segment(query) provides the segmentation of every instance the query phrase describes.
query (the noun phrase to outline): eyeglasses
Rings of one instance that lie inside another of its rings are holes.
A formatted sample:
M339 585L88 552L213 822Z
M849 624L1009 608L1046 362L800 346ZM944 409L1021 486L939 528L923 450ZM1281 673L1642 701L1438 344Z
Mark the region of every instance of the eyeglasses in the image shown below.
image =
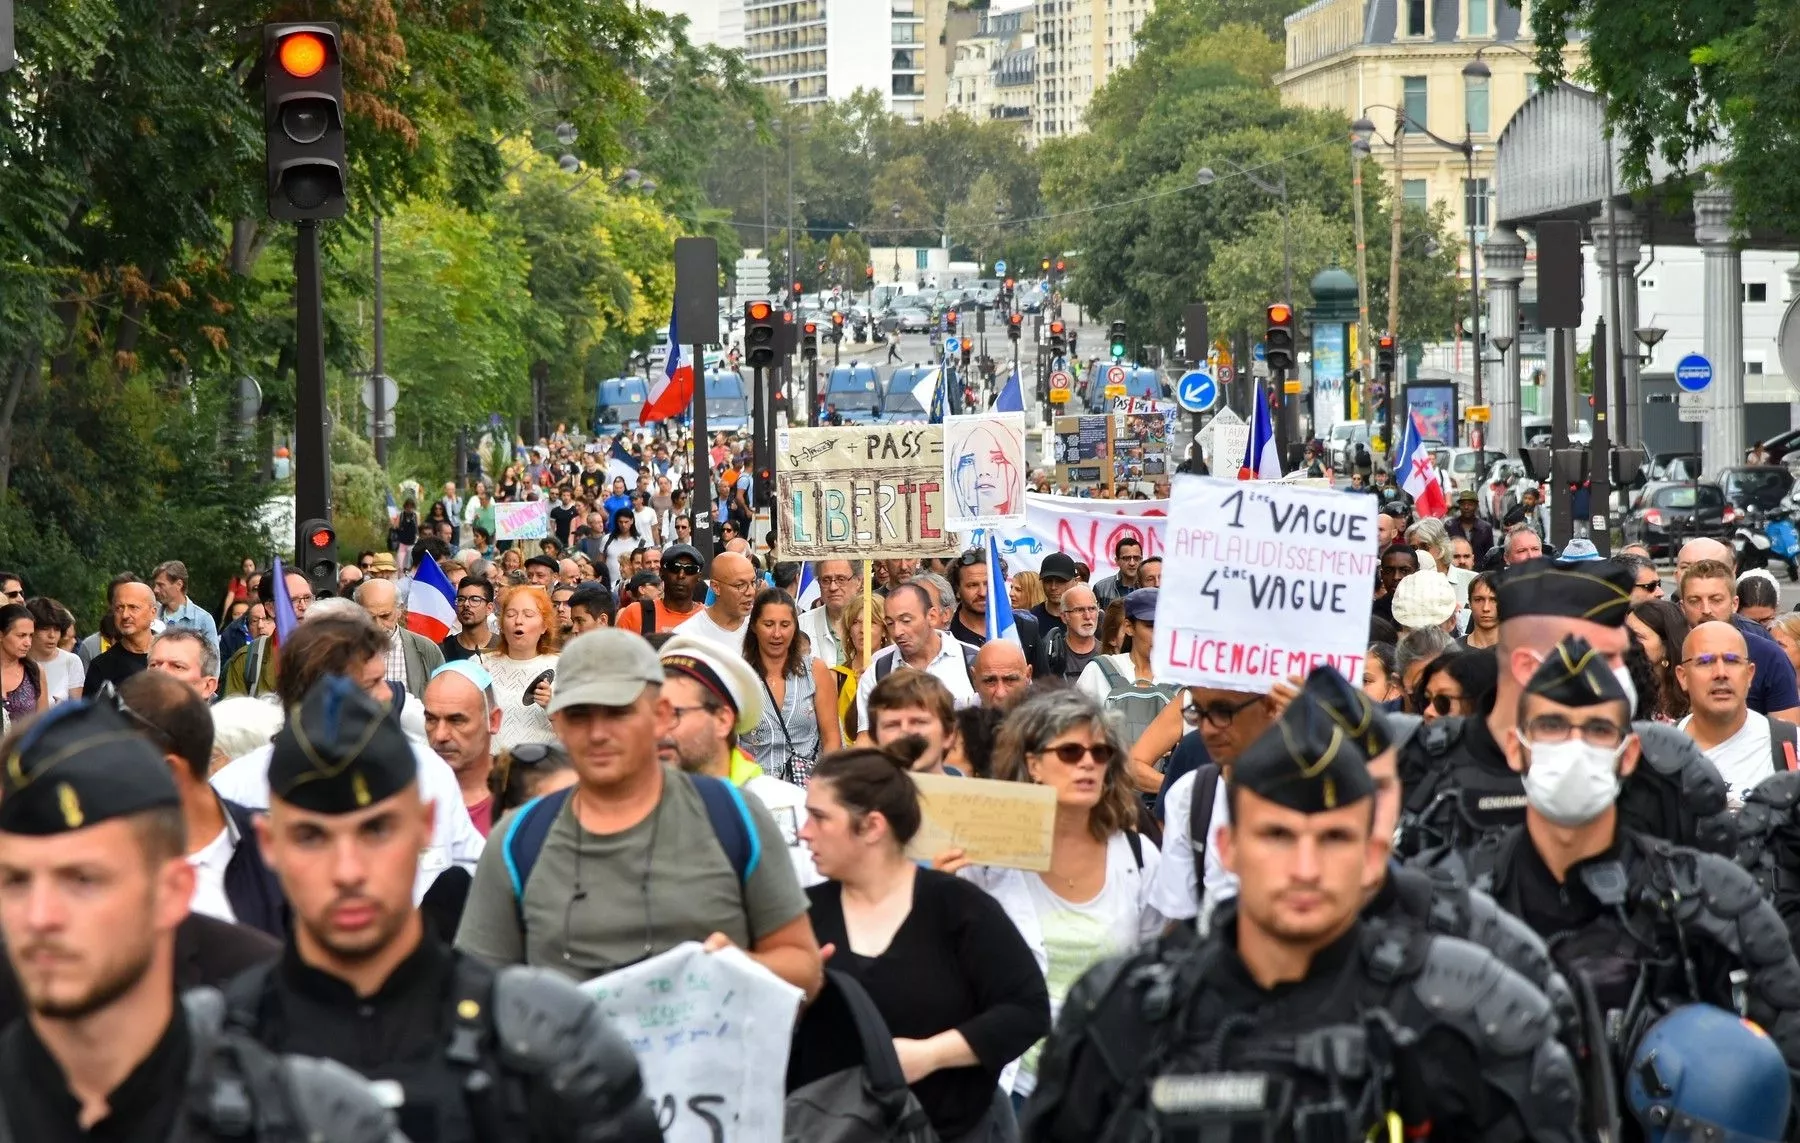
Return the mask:
M668 575L693 576L699 575L701 570L698 564L690 563L669 563L662 566L663 572Z
M1695 655L1681 661L1685 665L1689 664L1701 667L1710 667L1721 663L1728 667L1733 668L1749 665L1753 662L1748 655L1735 652L1712 653L1708 652Z
M957 567L969 567L985 562L986 552L981 549L970 549L960 553L956 560Z
M1661 579L1657 579L1647 582L1634 583L1634 589L1655 593L1661 593L1663 589L1663 585Z
M457 606L470 606L487 603L488 601L485 595L462 595L457 598Z
M1457 705L1463 701L1463 696L1440 693L1426 696L1426 703L1438 716L1447 716L1453 713Z
M1567 741L1573 733L1579 733L1584 742L1597 747L1616 748L1625 738L1628 729L1618 724L1601 718L1590 719L1577 725L1562 715L1548 714L1529 719L1525 725L1527 741L1533 743L1555 744Z
M847 575L816 576L816 582L823 587L830 587L845 586L855 582L854 577Z
M302 595L296 595L290 596L290 604L297 605L309 604L315 600L315 596L309 593Z
M1093 744L1065 743L1053 747L1049 747L1033 752L1038 756L1052 756L1065 765L1076 765L1086 756L1091 757L1098 766L1107 767L1118 754L1110 744L1102 742Z
M1240 713L1262 700L1262 696L1253 696L1240 703L1216 703L1198 707L1200 716L1206 723L1217 729L1227 729Z
M671 709L675 717L677 726L686 714L697 712L710 712L719 708L702 704L690 706L672 706Z
M566 760L566 754L561 746L534 742L517 744L509 752L512 761L517 764L528 766L536 766L552 760Z

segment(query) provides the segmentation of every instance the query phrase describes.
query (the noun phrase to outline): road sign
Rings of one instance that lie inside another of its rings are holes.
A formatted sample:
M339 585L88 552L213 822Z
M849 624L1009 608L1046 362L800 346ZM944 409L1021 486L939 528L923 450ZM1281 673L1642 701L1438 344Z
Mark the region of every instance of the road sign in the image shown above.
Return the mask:
M1228 362L1217 365L1217 381L1222 386L1230 384L1235 379L1236 375L1234 366Z
M1704 393L1685 392L1678 395L1678 421L1686 423L1698 423L1706 421L1711 410L1711 405Z
M1252 357L1253 361L1260 362L1266 361L1266 346L1260 342L1254 344L1252 348Z
M1176 387L1176 400L1183 410L1199 413L1208 411L1217 401L1219 391L1217 383L1212 374L1203 369L1194 369L1183 375L1178 381Z
M960 355L961 349L961 338L954 336L946 338L944 344L944 353L948 356L956 356Z
M1002 260L997 260L994 264L994 271L996 276L1004 276L1007 269L1007 263Z
M1707 358L1700 354L1689 354L1681 359L1676 365L1674 374L1677 384L1684 390L1695 393L1704 391L1710 384L1713 378L1713 366Z
M1056 370L1049 373L1050 402L1060 404L1068 404L1072 397L1072 377L1068 372L1061 370Z
M1266 379L1270 374L1269 367L1265 359L1256 359L1251 362L1250 374L1253 378L1262 379Z
M1126 369L1121 365L1115 365L1108 366L1106 374L1106 382L1109 387L1117 385L1124 385L1126 381Z
M1466 408L1465 417L1467 421L1486 423L1490 421L1491 414L1489 406L1481 405L1473 405Z
M1303 385L1301 381L1297 379L1284 380L1284 394L1295 395L1303 392Z
M397 402L398 394L397 385L391 377L382 375L379 379L382 384L382 403L385 409L391 412ZM365 409L373 410L376 405L376 393L375 386L377 377L365 378L361 391L361 402Z

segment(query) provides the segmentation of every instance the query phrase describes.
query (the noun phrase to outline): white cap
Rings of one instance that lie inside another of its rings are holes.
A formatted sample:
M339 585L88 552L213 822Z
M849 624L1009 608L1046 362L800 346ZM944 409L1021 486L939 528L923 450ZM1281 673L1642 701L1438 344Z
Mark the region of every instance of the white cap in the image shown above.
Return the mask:
M677 634L661 646L660 655L665 674L672 671L693 679L731 705L736 712L735 731L741 735L755 728L761 721L763 710L763 695L761 681L743 657L729 653L716 645L698 638Z
M1392 613L1397 624L1406 629L1439 626L1454 615L1457 604L1455 589L1448 577L1432 568L1416 572L1403 578L1393 592Z

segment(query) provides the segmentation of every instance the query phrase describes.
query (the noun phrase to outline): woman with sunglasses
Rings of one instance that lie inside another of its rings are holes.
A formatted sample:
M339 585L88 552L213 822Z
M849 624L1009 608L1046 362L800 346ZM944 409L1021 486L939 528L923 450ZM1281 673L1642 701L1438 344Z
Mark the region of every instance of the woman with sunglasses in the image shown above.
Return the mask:
M799 831L825 881L807 889L814 932L834 971L845 973L863 986L888 1026L904 1076L942 1143L987 1143L1018 1138L1002 1077L1003 1070L1049 1030L1050 1012L1045 981L1025 942L998 902L973 884L914 862L905 851L921 825L920 795L908 771L927 749L923 738L904 737L884 748L857 748L829 754L819 762L807 792L805 819Z
M501 752L489 774L488 783L492 799L492 819L497 822L507 813L534 799L576 784L577 777L568 754L559 743L540 743L530 742Z
M763 705L760 723L740 737L740 747L770 776L803 788L809 782L813 766L822 752L836 751L841 744L839 725L830 705L832 675L822 660L802 652L797 609L791 596L778 589L764 589L757 595L749 615L742 648L743 656L758 676L769 701Z
M1092 965L1154 936L1164 920L1146 902L1161 856L1156 846L1136 831L1140 799L1127 771L1125 747L1097 701L1077 689L1030 694L1005 718L990 757L996 779L1041 784L1056 791L1056 817L1049 870L1041 873L962 864L960 850L940 856L938 864L982 886L1001 903L1045 973L1054 1017L1071 985ZM1039 1047L1025 1056L1012 1090L1016 1106L1034 1090Z

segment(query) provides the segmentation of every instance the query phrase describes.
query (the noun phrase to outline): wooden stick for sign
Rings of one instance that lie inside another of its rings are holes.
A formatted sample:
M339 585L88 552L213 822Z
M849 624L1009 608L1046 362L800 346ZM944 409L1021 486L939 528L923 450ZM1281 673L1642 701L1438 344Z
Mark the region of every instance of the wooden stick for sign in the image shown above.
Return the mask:
M872 559L863 559L864 564L862 588L863 600L862 625L865 661L864 670L869 665L872 658Z

